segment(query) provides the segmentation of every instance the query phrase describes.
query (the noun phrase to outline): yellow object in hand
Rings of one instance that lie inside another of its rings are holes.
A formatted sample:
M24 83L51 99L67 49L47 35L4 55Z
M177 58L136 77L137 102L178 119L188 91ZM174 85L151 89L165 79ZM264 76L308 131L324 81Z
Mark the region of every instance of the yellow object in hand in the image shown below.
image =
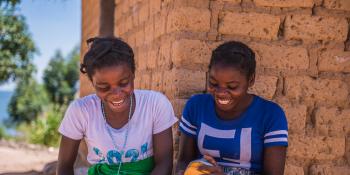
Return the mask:
M199 167L203 165L208 165L208 163L205 163L201 161L194 161L190 163L186 169L185 173L183 174L186 175L197 175L210 174L210 172L206 170L198 170Z

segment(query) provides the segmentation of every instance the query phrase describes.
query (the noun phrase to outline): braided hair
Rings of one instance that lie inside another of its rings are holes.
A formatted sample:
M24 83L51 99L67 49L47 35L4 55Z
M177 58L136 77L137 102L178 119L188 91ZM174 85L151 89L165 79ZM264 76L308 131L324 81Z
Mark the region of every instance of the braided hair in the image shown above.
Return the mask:
M255 53L246 45L240 42L234 41L230 41L225 43L224 43L217 47L212 53L212 54L209 65L209 70L215 65L226 66L224 67L231 66L237 68L247 76L247 79L251 78L255 73L256 66Z
M134 74L135 72L135 65L134 54L132 49L127 43L123 41L119 38L113 37L104 37L106 38L99 37L95 37L87 40L87 44L91 46L84 56L82 64L80 66L80 72L87 75L90 80L92 80L92 77L96 70L104 67L117 66L123 64L127 65Z

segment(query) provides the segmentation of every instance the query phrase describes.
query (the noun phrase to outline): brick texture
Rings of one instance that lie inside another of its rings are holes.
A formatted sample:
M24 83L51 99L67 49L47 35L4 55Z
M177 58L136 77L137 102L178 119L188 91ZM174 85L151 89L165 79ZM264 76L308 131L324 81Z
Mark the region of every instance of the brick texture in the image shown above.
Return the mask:
M147 69L151 70L156 68L157 66L158 53L158 49L152 49L151 51L150 49L147 55L147 59L146 61L147 67Z
M150 78L152 78L150 73L140 73L138 77L135 78L140 82L140 86L139 87L143 89L151 89L151 85L150 83L152 79Z
M242 0L224 0L222 1L236 4L240 4Z
M289 164L286 164L284 174L287 175L304 175L304 172L303 167L301 167Z
M339 80L319 79L315 80L309 77L305 76L301 76L299 77L296 76L292 77L286 77L286 94L289 98L297 100L303 100L307 102L317 102L321 104L336 104L340 105L346 103L348 99L348 94L349 94L347 85L343 82Z
M168 33L175 31L184 31L201 32L205 32L209 31L210 27L210 11L207 9L199 9L191 7L183 7L181 8L177 8L171 11L168 17L168 21L167 30Z
M171 102L174 108L175 115L179 118L182 116L182 113L185 105L187 101L187 99L173 99L175 100L171 100Z
M87 39L93 37L98 36L99 24L100 24L99 17L100 11L99 6L95 4L93 0L85 0L87 1L82 1L82 15L86 17L82 19L82 27L84 30L82 31L81 54L80 60L82 63L83 55L87 52L88 48L86 41ZM81 97L94 93L94 90L89 79L88 79L86 75L80 74L80 87L84 87L85 88L80 88L80 97ZM96 16L88 14L92 13L96 14Z
M277 82L278 78L274 76L259 76L259 74L256 78L254 85L249 89L249 91L255 94L271 100L273 97L276 91L277 87Z
M157 62L157 66L161 68L168 68L172 65L171 58L171 42L169 41L164 41L160 46L159 52L159 56Z
M308 52L306 48L298 47L291 47L280 45L271 45L255 43L253 43L249 45L252 47L256 54L256 58L258 66L262 66L266 68L282 69L287 70L298 70L296 69L304 70L309 68L309 59Z
M164 87L163 85L165 84L163 84L164 78L163 80L164 76L163 78L164 73L161 71L153 71L152 74L151 80L150 85L151 83L151 89L154 90L158 91L162 91Z
M162 0L150 0L150 13L151 17L152 15L157 13L160 12L161 8L161 4Z
M211 49L209 45L205 42L198 40L193 40L181 39L183 40L179 40L175 41L172 47L172 54L173 52L172 59L173 63L177 66L195 66L198 64L205 64L205 65L209 64L209 62L211 55Z
M326 40L341 41L345 41L347 37L348 29L348 23L345 18L324 17L318 16L296 15L291 15L286 18L285 25L285 35L286 39L300 39L310 41Z
M166 77L164 85L165 87L165 94L172 99L172 98L176 97L183 98L189 98L191 95L202 92L205 88L205 75L203 72L183 69L173 69L170 71L164 72L164 76Z
M206 10L209 6L209 0L173 0L174 2L174 6L177 7L191 7L202 8L206 8Z
M347 166L341 166L323 165L312 165L310 168L310 175L341 175L350 174L350 168Z
M327 9L343 10L350 11L350 1L348 0L324 0L324 7L329 8Z
M318 68L319 68L319 71L332 72L341 72L350 73L350 52L348 51L345 52L341 49L331 49L320 53Z
M139 11L139 24L141 24L148 20L150 12L149 9L150 11L149 7L149 3L143 3ZM145 2L147 2L146 0Z
M154 22L154 37L155 39L158 38L164 34L165 34L166 30L165 32L166 28L166 16L160 15L162 16L157 16L157 17Z
M305 159L326 160L338 159L345 155L345 138L343 137L336 138L332 137L310 137L299 135L290 135L289 137L289 141L290 145L288 148L288 156L293 157Z
M277 38L280 22L280 17L272 15L265 14L251 13L237 13L227 12L221 15L223 16L221 22L218 29L219 33L224 34L238 35L247 36L258 38L262 38L272 40L276 40Z
M281 105L285 112L287 118L288 124L289 133L294 134L303 134L305 131L306 122L307 112L307 106L305 105L293 105L285 103L282 103Z
M314 3L314 0L254 0L255 4L258 6L275 7L309 7L309 8L313 7Z
M319 133L319 134L323 135L338 136L344 136L350 133L350 109L344 110L340 110L337 108L330 108L322 107L317 110L315 119L316 121L316 128Z

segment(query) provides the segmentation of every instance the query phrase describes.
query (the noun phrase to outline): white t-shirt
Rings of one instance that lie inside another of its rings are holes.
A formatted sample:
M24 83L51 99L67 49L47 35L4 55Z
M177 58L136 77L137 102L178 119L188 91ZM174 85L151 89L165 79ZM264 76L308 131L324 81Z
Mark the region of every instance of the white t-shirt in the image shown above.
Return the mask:
M153 148L152 135L159 133L169 128L177 121L171 104L167 98L162 94L158 92L147 90L134 90L136 102L136 107L133 115L129 122L129 130L126 145L124 150L122 151L128 124L119 129L115 129L108 125L107 127L109 127L117 147L115 149L113 142L108 133L105 122L101 109L101 101L99 97L94 94L73 101L69 106L59 128L59 132L66 137L77 140L84 138L87 144L88 150L87 161L92 164L103 163L114 164L120 162L132 162L145 159L153 155Z

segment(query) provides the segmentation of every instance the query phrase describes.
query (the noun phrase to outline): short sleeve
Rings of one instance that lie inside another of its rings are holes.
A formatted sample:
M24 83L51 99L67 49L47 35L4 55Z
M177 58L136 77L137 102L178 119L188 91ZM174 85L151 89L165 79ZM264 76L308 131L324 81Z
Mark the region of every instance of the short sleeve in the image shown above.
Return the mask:
M83 138L85 129L85 123L84 116L82 112L82 110L78 102L79 101L73 101L68 107L65 113L65 115L62 121L58 130L61 134L67 137L75 140L79 140Z
M195 137L197 134L197 127L194 121L195 121L194 117L194 110L195 110L193 105L194 103L194 98L192 98L188 100L183 111L183 113L180 121L180 125L179 127L181 132L191 137Z
M265 122L265 127L266 125L264 136L264 145L265 147L274 146L288 146L288 126L286 117L284 112L281 107L280 107L276 104L274 104L274 105L269 116Z
M156 100L155 104L156 104L155 108L155 112L153 128L153 134L157 134L169 128L178 121L174 113L174 112L173 108L169 100L163 94L159 93L157 93L156 97L158 97L154 100Z

